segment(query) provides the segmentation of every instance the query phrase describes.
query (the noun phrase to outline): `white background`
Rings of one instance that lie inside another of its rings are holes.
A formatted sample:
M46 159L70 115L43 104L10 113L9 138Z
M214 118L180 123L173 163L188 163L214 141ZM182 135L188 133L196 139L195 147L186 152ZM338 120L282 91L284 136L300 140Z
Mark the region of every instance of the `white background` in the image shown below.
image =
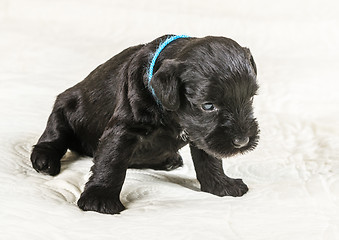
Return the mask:
M337 1L292 0L278 1L263 0L255 1L195 0L185 1L95 0L0 0L0 239L235 239L263 240L339 239L339 50L339 9ZM251 49L258 68L258 80L261 87L255 102L255 113L261 126L261 140L257 149L249 154L224 160L224 170L230 176L244 179L251 190L241 198L225 197L221 198L200 192L188 149L181 150L186 166L171 172L144 170L129 170L120 198L128 210L114 216L82 211L77 208L76 202L90 173L91 159L68 153L63 161L61 173L55 177L38 174L31 167L29 156L30 152L43 130L57 94L80 81L97 66L129 46L148 42L159 36L167 33L188 35L198 37L209 35L226 36Z

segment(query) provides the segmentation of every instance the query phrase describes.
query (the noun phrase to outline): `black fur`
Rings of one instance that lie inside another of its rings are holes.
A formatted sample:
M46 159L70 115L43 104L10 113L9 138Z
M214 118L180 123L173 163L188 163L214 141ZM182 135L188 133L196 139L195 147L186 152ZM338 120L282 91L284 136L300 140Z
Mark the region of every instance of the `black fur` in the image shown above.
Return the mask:
M33 166L37 171L53 175L60 173L60 160L68 148L82 154L94 157L94 164L91 169L92 174L78 202L80 209L112 214L118 213L124 209L119 197L128 167L170 170L183 165L178 150L189 143L198 179L201 185L201 190L220 196L241 196L249 190L241 179L231 179L224 174L220 159L239 153L243 153L254 148L258 140L258 125L253 115L252 100L258 88L256 81L256 68L253 58L248 49L242 47L232 40L224 37L213 37L178 39L167 46L157 59L151 84L162 106L157 104L147 86L147 72L153 54L161 42L169 36L164 36L147 44L135 46L125 50L98 67L81 82L58 96L44 132L33 149L31 159Z

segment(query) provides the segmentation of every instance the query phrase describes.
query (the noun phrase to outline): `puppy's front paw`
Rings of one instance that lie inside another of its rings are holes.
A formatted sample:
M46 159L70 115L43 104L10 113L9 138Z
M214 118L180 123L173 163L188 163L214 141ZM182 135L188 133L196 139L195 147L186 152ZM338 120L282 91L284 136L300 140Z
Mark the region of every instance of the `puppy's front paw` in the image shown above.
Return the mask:
M117 214L124 210L125 208L122 204L119 199L119 196L115 198L110 194L107 194L107 191L104 189L96 187L97 188L89 188L84 191L81 195L80 199L78 200L77 204L79 208L85 211L95 211L100 213L109 214Z
M240 179L224 178L210 185L200 187L202 191L208 192L218 196L228 196L239 197L244 195L248 190L248 188L246 184Z
M31 159L32 165L35 170L39 172L45 173L50 175L53 176L57 175L60 171L61 164L60 163L60 157L53 150L48 148L48 147L36 145L34 148L31 155Z

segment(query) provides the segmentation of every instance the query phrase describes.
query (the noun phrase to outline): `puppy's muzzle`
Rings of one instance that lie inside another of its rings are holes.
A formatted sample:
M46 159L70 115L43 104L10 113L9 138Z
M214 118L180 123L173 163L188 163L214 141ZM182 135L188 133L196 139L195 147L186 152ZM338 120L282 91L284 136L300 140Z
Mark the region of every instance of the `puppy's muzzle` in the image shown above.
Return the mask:
M234 147L237 148L241 148L247 146L249 142L249 137L244 137L240 138L234 138L232 144L233 142Z

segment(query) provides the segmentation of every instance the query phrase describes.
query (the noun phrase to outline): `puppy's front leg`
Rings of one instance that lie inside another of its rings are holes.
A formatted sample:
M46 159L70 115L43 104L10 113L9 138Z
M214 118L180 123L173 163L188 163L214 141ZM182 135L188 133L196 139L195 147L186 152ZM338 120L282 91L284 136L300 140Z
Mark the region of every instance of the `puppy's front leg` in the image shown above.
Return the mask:
M114 127L106 129L101 139L94 157L94 164L91 169L92 175L86 185L83 193L78 201L78 206L85 211L95 211L108 214L116 214L125 209L119 198L122 186L125 179L127 167L137 141L137 137L128 131L126 125L115 123Z
M243 182L241 179L233 179L226 176L223 170L222 161L208 154L204 151L195 147L194 145L190 144L191 153L195 168L196 172L197 178L201 185L201 190L205 192L211 193L218 196L233 196L235 197L244 195L248 191L248 187Z

